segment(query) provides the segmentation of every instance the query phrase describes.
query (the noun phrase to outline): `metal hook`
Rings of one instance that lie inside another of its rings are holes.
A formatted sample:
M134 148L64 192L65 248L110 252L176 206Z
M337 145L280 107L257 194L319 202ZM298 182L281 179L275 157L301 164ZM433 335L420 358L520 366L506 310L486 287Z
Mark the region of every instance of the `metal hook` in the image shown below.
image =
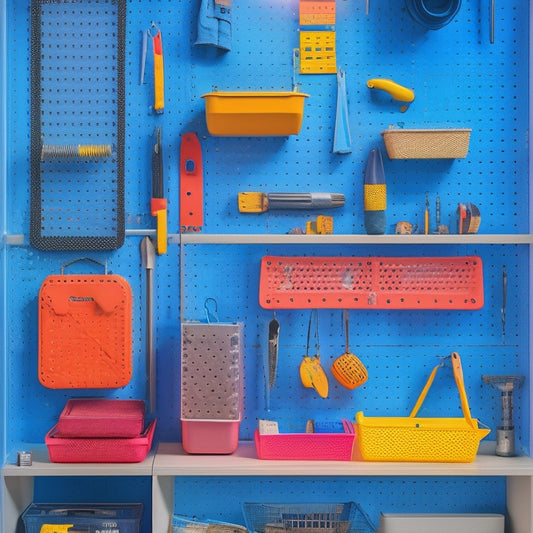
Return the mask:
M151 24L150 28L147 31L148 35L153 38L157 36L160 32L160 30L156 24L152 21ZM155 33L153 33L153 30L155 30Z
M218 307L217 302L214 298L208 297L204 302L204 311L205 309L207 323L210 324L213 319L215 322L219 322L218 313ZM214 312L210 312L209 310L208 303L213 301L214 305Z
M103 263L89 257L83 257L74 260L62 265L60 271L62 276L63 274L64 276L64 270L68 267L77 262L85 261L89 261L96 264L101 266L104 267L104 274L107 275L107 260Z

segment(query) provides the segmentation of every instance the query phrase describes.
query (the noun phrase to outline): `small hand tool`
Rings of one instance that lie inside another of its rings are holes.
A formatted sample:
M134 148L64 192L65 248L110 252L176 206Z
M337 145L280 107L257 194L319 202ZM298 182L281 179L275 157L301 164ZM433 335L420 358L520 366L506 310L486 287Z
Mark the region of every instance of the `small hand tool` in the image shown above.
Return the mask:
M502 329L502 333L504 344L505 342L505 337L506 315L506 311L507 289L507 274L506 269L504 264L502 275L502 302L501 313Z
M307 221L305 234L319 234L324 235L333 233L333 217L318 215L315 221Z
M312 388L318 393L321 398L327 398L329 387L327 376L323 368L320 363L320 357L318 314L318 310L312 310L310 315L308 327L307 337L306 354L304 355L299 368L300 377L302 384L305 388ZM313 313L315 314L316 322L316 330L315 334L316 340L316 356L309 356L310 341Z
M161 139L161 127L158 127L154 133L155 140L153 145L152 154L152 195L150 207L152 216L156 217L157 223L157 252L159 255L167 252L167 201L164 197L163 170L162 148Z
M306 209L317 209L336 208L344 206L345 198L343 194L335 193L272 193L250 192L243 192L238 194L238 203L239 211L245 213L262 213L270 210L289 209L305 210Z
M140 243L140 249L142 265L146 272L146 365L148 392L150 411L154 413L156 406L156 367L154 343L153 330L153 271L155 267L155 248L152 239L148 236L144 236Z
M495 39L495 0L491 0L490 17L490 43L494 45Z
M478 232L481 218L479 208L475 205L471 203L459 203L457 208L458 220L458 234L474 234Z
M405 112L408 108L407 104L413 102L415 98L415 94L414 91L397 83L390 79L378 78L367 80L367 87L371 89L377 89L382 90L390 94L394 100L406 103L400 109L401 112Z
M147 49L147 44L149 32L147 31L142 31L141 53L140 70L140 85L144 85L144 78L146 61Z
M513 391L515 387L521 385L525 378L519 375L504 375L500 376L494 375L482 375L483 381L497 389L501 392L502 410L502 424L497 429L497 440L495 454L499 456L509 457L516 455L515 450L515 437L513 417Z
M428 194L426 191L425 202L424 225L424 232L426 235L429 234L429 203Z
M164 74L163 53L162 38L160 29L152 22L149 32L153 45L153 58L154 80L154 111L158 114L162 114L164 111Z
M279 337L280 325L275 314L269 325L268 347L269 361L269 390L275 385L277 372L279 341Z

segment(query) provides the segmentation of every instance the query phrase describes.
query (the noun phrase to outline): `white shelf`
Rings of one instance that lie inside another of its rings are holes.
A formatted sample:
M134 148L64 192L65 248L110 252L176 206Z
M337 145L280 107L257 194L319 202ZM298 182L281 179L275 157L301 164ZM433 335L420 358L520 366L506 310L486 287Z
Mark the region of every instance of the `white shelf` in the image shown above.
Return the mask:
M314 244L362 244L371 245L396 244L400 245L415 244L454 244L458 245L473 244L533 244L533 234L485 234L463 235L454 234L432 235L363 235L358 234L318 235L259 234L217 234L195 233L184 233L180 235L169 235L169 242L188 244Z
M3 467L1 472L3 477L29 477L52 476L151 476L153 471L154 452L149 453L143 462L137 463L54 463L50 461L46 446L42 444L37 444L33 445L26 445L25 449L32 451L32 466L18 466L12 463L6 463Z
M471 463L391 463L348 461L311 461L261 460L257 458L254 442L240 442L237 452L230 455L188 455L179 443L160 443L154 461L153 470L154 476L310 476L314 477L327 476L507 476L533 476L533 459L526 457L503 458L493 455L494 443L488 443L480 448L480 452L475 461Z
M8 463L3 466L1 474L5 477L76 476L247 476L385 476L393 475L398 476L533 476L533 459L525 456L508 458L493 455L494 442L482 442L475 461L471 463L410 463L343 461L311 461L261 460L257 458L254 442L240 442L236 452L228 455L215 455L189 454L184 451L181 443L160 443L156 452L152 451L142 463L51 463L44 445L36 445L31 447L33 454L32 465L26 467Z

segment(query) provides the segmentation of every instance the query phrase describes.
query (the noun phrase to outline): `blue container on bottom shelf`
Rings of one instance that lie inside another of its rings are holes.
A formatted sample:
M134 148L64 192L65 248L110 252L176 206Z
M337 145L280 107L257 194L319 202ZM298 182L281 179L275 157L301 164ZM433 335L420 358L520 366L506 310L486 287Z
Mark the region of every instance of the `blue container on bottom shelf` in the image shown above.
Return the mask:
M63 531L82 531L86 533L99 533L103 532L122 533L139 533L143 508L142 503L122 504L48 504L31 503L23 513L22 517L27 533L53 533ZM46 525L52 526L49 528L42 528Z

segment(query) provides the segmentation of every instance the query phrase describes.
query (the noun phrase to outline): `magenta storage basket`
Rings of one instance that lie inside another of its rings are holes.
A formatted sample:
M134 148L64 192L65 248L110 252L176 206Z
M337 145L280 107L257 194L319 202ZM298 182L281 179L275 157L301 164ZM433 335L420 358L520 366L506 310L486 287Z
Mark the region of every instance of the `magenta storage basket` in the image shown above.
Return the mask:
M132 463L143 462L151 448L156 424L155 419L140 436L133 438L65 438L57 435L57 425L52 428L45 437L45 442L47 446L51 462L62 463Z
M67 437L100 437L115 437L132 438L137 437L143 432L144 424L145 404L143 400L117 399L82 398L68 400L59 418L56 428L56 436Z
M274 434L261 434L256 430L254 436L258 459L277 460L330 460L351 461L355 435L353 424L347 421L343 421L345 433L296 433Z

